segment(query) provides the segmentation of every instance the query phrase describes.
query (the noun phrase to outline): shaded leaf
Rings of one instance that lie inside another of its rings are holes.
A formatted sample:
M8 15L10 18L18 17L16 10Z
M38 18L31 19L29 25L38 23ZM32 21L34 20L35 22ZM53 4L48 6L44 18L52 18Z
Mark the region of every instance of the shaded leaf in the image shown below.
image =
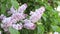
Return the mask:
M21 33L17 30L11 27L9 27L9 30L10 34L19 34Z

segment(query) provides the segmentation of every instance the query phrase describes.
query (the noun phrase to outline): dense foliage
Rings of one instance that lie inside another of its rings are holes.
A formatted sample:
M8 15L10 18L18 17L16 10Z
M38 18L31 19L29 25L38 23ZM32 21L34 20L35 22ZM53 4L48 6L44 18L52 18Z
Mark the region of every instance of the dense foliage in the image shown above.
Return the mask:
M49 32L53 32L51 33L56 32L60 32L60 18L57 11L53 8L56 8L59 4L60 6L59 2L60 4L60 0L1 0L0 5L1 3L0 7L1 11L0 10L0 15L3 14L8 17L11 15L6 12L11 8L12 4L14 8L17 9L18 9L18 7L25 3L28 5L28 6L24 13L29 15L30 11L35 11L35 9L37 9L41 7L42 6L46 7L45 8L45 11L42 16L40 20L36 23L37 26L35 30L33 30L23 29L18 31L10 27L9 30L9 32L4 32L4 31L0 26L0 31L2 31L2 34L8 34L10 32L12 34L16 34L14 33L20 34L18 33L23 34L48 34ZM1 20L0 22L1 24ZM29 17L29 16L28 15L28 17ZM14 31L16 32L13 32Z

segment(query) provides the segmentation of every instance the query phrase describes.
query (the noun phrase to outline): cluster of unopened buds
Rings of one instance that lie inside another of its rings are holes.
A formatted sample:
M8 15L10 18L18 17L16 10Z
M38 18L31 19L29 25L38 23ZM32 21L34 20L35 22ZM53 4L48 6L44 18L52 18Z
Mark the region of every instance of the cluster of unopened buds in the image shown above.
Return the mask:
M7 17L2 14L1 13L0 20L2 20L1 27L2 29L3 27L4 31L8 31L8 28L11 27L12 27L17 30L21 30L22 28L31 29L29 30L34 30L36 28L36 24L35 24L40 18L41 20L41 17L43 13L45 10L45 8L43 6L38 9L35 10L35 12L31 11L30 10L30 14L29 18L27 18L27 14L24 14L25 9L26 11L27 5L28 4L24 4L17 9L19 10L15 10L12 5L11 9L10 7L10 11L7 12L12 15L9 17ZM22 22L23 20L23 24Z

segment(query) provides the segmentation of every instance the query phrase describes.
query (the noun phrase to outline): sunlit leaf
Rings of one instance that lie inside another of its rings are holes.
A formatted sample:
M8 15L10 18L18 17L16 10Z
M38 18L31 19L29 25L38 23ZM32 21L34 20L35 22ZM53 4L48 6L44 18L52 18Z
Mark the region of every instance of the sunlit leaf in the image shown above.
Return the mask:
M55 26L51 25L52 29L55 31L60 32L60 27L59 26Z
M19 6L17 1L15 0L11 0L11 2L15 9L17 9Z

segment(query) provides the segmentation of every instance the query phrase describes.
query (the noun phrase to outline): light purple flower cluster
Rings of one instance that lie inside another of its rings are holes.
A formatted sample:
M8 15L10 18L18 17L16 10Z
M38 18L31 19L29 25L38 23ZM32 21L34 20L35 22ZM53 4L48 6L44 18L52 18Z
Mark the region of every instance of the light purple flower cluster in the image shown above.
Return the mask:
M40 8L35 10L35 12L31 12L30 15L31 13L30 19L33 23L37 22L41 17L42 15L45 10L45 8L43 7Z
M2 24L1 24L1 28L3 28L4 29L4 31L8 31L8 29L9 27L13 27L14 29L21 30L22 28L30 29L30 30L34 30L36 28L36 24L35 23L40 19L43 13L45 11L45 8L44 7L41 7L41 8L35 10L35 12L33 12L31 11L30 15L31 15L29 19L26 18L26 14L24 14L24 11L26 10L27 7L27 4L24 4L18 8L18 10L16 10L13 8L13 6L10 8L10 11L8 11L9 14L13 14L10 17L5 17L2 15L0 16L0 20L2 18ZM20 21L23 21L24 23L21 23ZM19 23L18 23L19 22Z

